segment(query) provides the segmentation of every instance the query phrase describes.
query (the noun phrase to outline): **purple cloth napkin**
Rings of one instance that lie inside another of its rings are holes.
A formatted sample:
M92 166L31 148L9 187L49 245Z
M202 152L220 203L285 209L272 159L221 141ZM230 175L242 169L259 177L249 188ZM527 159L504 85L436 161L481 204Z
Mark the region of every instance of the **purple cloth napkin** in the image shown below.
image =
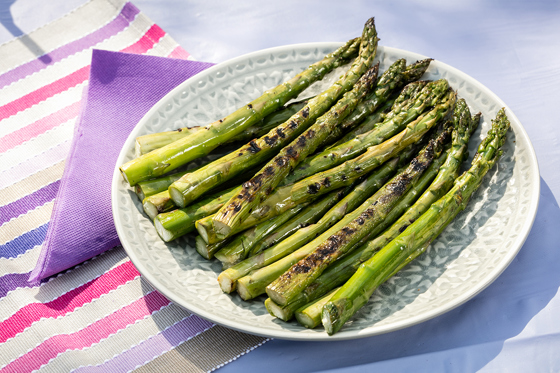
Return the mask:
M112 218L110 186L113 172L118 155L128 135L145 113L167 93L185 80L212 65L208 63L99 50L93 50L89 82L82 101L81 113L76 124L72 143L48 228L37 265L31 274L29 282L33 283L69 268L118 245L119 241Z

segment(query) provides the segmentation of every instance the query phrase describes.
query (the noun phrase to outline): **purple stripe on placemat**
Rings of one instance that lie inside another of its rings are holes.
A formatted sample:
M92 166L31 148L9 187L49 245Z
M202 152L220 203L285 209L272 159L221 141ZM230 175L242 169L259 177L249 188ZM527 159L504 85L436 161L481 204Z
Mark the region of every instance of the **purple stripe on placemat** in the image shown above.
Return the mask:
M146 340L100 365L83 367L73 371L75 373L107 371L108 372L127 372L132 370L137 366L142 365L201 333L214 325L210 322L194 315L186 318L166 329L162 332Z
M0 245L0 258L5 258L7 259L16 257L22 254L36 246L42 244L45 239L48 226L48 223L47 223L21 235L13 240L6 243L7 244Z
M123 7L120 13L111 21L97 30L79 39L58 48L34 60L17 67L0 76L0 89L45 68L46 67L62 60L76 53L89 48L125 29L134 19L140 10L128 1Z
M8 274L0 277L0 299L6 296L10 292L18 288L29 287L33 286L28 280L31 272L26 273L18 273ZM45 282L48 280L44 280L41 282Z
M18 200L3 206L0 206L0 226L14 218L26 213L55 199L60 183L60 179Z

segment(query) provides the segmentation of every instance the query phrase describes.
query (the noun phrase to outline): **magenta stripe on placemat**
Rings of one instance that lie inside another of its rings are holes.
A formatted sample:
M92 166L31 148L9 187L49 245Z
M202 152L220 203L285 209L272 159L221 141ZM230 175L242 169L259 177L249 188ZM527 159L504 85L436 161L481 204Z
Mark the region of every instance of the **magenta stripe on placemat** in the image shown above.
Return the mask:
M70 56L76 53L89 48L113 35L117 34L128 26L140 11L137 7L130 3L126 3L119 14L114 19L104 26L97 30L75 41L60 47L34 60L19 66L1 75L0 76L0 89L45 68Z
M186 318L166 329L162 332L146 340L100 365L83 367L73 371L74 373L95 372L103 371L110 372L128 372L132 370L136 367L150 361L175 347L212 327L213 323L193 315Z
M3 206L0 206L0 226L14 218L26 213L31 210L43 205L47 202L53 201L60 185L60 180L58 180L18 200Z
M158 292L154 291L111 314L72 334L61 334L53 336L10 363L4 369L4 371L17 373L36 370L60 354L70 350L81 350L99 342L113 334L167 306L170 302Z
M89 303L103 295L137 278L140 275L130 261L128 261L90 281L74 289L47 303L31 303L21 308L8 318L0 323L0 344L22 332L35 323L43 318L57 318L71 312L85 304Z

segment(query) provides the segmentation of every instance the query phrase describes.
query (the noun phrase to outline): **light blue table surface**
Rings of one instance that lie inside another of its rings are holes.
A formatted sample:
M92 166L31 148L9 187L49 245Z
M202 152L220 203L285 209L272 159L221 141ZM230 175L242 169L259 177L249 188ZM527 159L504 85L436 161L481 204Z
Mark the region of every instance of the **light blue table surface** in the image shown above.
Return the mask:
M198 60L218 63L249 52L286 44L320 41L344 41L359 34L366 19L374 15L381 40L380 44L421 53L456 67L484 84L506 102L525 127L536 151L541 175L540 203L533 229L515 260L495 282L469 302L439 317L406 329L378 336L350 341L316 343L273 340L220 369L220 372L306 372L310 371L379 372L560 372L560 207L560 88L560 1L554 1L281 1L210 1L134 0L134 4L165 30ZM55 19L86 1L82 0L0 0L0 44Z

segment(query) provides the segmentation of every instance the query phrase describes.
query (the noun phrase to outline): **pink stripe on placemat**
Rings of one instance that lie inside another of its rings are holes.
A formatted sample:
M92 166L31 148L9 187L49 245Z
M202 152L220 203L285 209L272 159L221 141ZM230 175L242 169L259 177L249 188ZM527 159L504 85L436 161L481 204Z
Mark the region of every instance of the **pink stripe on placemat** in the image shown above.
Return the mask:
M60 79L42 87L7 104L0 107L0 120L7 118L17 113L35 105L53 96L79 84L87 80L89 76L89 72L90 66L88 65Z
M80 350L91 346L99 342L122 329L150 315L168 305L171 302L155 290L141 298L102 319L75 333L62 335L57 335L48 339L35 348L20 357L9 364L4 368L4 372L13 372L17 373L26 372L30 372L37 369L62 353L68 350Z
M129 53L142 54L149 50L165 35L165 31L162 30L158 25L154 24L150 28L140 40L128 47L121 50L121 52Z
M148 362L186 341L194 337L212 327L213 323L193 315L191 315L171 326L160 333L146 340L100 365L94 366L83 367L73 371L74 373L95 372L103 371L108 372L128 372L139 366Z
M67 314L99 297L136 278L139 274L131 262L129 261L109 271L95 279L70 291L48 303L33 303L23 307L10 317L0 324L0 344L20 333L42 318L55 318Z
M63 123L69 120L77 117L80 109L80 102L76 102L58 111L36 121L5 136L0 139L0 153L5 152L49 130L54 128Z
M171 58L184 59L188 59L189 56L190 58L190 54L184 49L180 46L178 46L167 56Z
M126 3L119 14L111 21L99 29L79 39L58 48L34 60L19 66L4 74L0 75L0 89L62 60L76 53L89 48L110 37L117 34L126 28L134 19L139 12L139 9L130 3Z
M88 65L60 79L0 107L0 120L7 118L17 113L35 105L53 96L79 84L87 80L89 76L89 72L90 66ZM146 52L152 48L166 33L158 26L154 24L150 28L137 42L121 50L123 52L141 54Z

